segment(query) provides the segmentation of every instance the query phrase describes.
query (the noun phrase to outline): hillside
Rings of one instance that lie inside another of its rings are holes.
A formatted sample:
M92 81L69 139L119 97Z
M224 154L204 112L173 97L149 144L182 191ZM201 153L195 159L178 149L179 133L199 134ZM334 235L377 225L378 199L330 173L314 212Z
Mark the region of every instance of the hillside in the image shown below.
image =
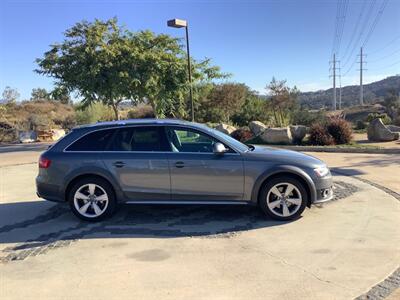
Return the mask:
M385 79L364 85L364 103L372 104L378 102L384 98L388 91L392 89L396 91L396 93L400 93L400 74L395 76L392 76ZM333 89L331 89L312 92L304 92L299 95L299 100L301 104L307 107L315 109L325 107L329 107L332 105ZM359 104L360 90L359 85L354 85L350 86L342 87L342 107L347 107ZM337 90L337 101L339 101L339 88Z

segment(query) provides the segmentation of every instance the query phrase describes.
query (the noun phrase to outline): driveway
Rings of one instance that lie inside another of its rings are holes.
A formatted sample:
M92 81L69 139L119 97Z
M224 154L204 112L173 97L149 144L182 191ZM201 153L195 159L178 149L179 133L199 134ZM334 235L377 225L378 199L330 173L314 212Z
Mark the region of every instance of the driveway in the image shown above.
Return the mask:
M293 222L281 223L265 219L257 209L248 207L148 206L123 207L112 219L94 224L80 222L70 213L68 207L44 201L35 197L34 180L37 170L36 162L29 163L21 151L0 154L3 165L0 169L0 266L1 298L6 299L244 299L351 299L364 293L395 271L400 260L400 201L380 188L348 176L335 176L335 201L305 211L303 218ZM4 163L5 154L14 155L15 161ZM29 150L32 158L36 152L35 162L39 151ZM18 155L25 163L19 164Z

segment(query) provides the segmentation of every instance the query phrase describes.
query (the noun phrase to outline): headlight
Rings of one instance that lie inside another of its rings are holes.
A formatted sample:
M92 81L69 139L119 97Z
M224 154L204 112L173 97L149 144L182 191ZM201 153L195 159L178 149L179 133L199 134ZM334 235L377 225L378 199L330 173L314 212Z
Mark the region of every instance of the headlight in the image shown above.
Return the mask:
M320 166L322 167L315 168L314 171L318 177L323 177L327 176L330 172L328 167L324 166Z

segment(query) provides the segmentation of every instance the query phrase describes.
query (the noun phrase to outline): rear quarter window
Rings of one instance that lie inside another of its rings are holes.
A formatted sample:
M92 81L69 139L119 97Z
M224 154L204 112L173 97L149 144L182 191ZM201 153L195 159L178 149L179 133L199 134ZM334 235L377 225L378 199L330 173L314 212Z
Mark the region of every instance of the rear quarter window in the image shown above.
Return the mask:
M100 130L89 133L78 139L65 149L65 151L104 151L110 142L114 132L115 132L115 129L106 129L104 130Z

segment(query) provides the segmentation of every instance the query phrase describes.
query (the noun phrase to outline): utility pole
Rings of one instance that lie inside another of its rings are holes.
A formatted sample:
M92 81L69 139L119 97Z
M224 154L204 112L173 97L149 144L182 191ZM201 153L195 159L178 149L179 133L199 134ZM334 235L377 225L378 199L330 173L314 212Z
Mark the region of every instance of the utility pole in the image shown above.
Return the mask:
M364 64L366 64L366 61L363 59L367 56L364 54L363 53L363 47L361 47L360 50L360 54L358 55L360 59L359 61L360 65L360 70L359 68L360 74L360 105L364 105L363 92L363 71L365 71L368 69L364 68Z
M363 47L361 47L360 50L360 104L361 106L364 105L363 96Z
M336 64L338 61L336 59L336 55L334 52L333 56L333 60L331 61L332 65L333 75L331 75L333 78L333 102L332 106L333 110L336 110L336 95L337 97L336 88L336 76L337 78L336 72L338 68L337 69Z

